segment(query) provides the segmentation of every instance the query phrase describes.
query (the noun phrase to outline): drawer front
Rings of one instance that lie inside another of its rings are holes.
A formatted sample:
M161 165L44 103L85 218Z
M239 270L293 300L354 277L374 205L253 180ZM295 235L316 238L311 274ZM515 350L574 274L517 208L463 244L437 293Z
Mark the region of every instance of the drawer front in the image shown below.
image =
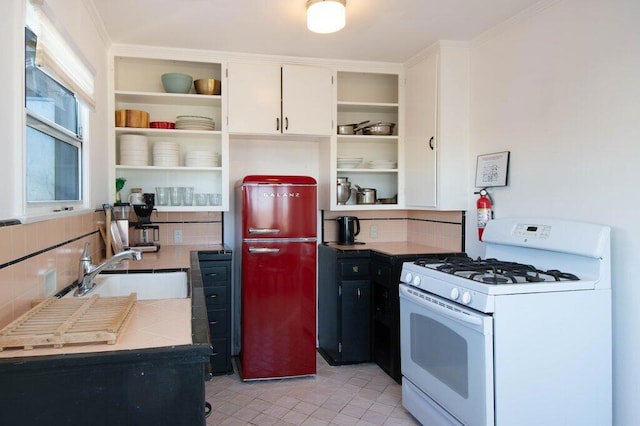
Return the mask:
M229 273L229 269L227 265L221 264L218 262L214 262L218 264L210 265L206 265L200 264L200 267L202 279L204 285L207 286L207 284L212 284L229 281L230 278Z
M228 310L224 309L211 309L207 311L207 313L210 333L212 338L215 337L228 337L230 329L229 325Z
M340 262L340 273L342 278L368 278L369 274L369 259L363 259L361 260L354 260L344 261Z
M213 347L213 353L210 357L210 361L213 373L224 373L228 372L232 369L231 365L231 361L229 340L224 338L220 339L211 338L211 342Z
M387 264L372 263L371 279L376 282L385 284L390 283L391 279L391 266Z
M198 258L201 264L206 261L218 261L218 262L227 260L231 260L231 254L229 253L207 252L205 251L199 251L198 254Z
M228 286L213 286L211 287L204 287L205 299L207 308L217 307L226 308L227 306Z

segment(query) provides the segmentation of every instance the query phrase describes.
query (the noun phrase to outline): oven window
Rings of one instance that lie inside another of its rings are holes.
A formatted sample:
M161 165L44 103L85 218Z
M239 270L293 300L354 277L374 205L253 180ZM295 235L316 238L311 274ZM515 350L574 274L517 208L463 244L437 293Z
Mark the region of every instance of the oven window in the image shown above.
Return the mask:
M468 397L468 350L466 340L449 328L439 322L425 316L411 313L410 317L411 347L411 360L465 399Z

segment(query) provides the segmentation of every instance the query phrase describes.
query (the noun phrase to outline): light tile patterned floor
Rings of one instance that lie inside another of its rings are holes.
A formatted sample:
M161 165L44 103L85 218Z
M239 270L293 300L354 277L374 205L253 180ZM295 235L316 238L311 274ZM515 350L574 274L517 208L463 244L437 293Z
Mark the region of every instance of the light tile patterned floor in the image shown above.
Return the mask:
M317 355L317 373L315 377L249 382L242 382L237 374L215 377L205 385L207 401L212 404L213 410L207 421L207 426L220 425L371 425L416 425L420 424L401 406L401 387L387 375L376 365L372 363L332 367L319 355Z

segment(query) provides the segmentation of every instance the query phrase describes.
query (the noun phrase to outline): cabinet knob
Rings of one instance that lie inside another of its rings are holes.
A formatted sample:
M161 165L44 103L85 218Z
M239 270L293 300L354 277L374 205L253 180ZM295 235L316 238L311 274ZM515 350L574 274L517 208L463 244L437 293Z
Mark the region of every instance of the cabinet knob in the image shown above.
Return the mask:
M428 143L431 150L435 150L434 149L433 143L434 137L433 135L429 140L429 142Z

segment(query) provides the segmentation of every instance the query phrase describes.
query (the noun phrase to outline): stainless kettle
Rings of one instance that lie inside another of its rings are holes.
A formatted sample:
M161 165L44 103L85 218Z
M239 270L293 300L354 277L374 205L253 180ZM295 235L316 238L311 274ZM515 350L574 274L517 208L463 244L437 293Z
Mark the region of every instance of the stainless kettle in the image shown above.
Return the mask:
M354 216L342 216L336 218L338 225L338 244L345 245L349 245L354 244L355 240L355 236L359 235L360 229L360 224L358 218Z

